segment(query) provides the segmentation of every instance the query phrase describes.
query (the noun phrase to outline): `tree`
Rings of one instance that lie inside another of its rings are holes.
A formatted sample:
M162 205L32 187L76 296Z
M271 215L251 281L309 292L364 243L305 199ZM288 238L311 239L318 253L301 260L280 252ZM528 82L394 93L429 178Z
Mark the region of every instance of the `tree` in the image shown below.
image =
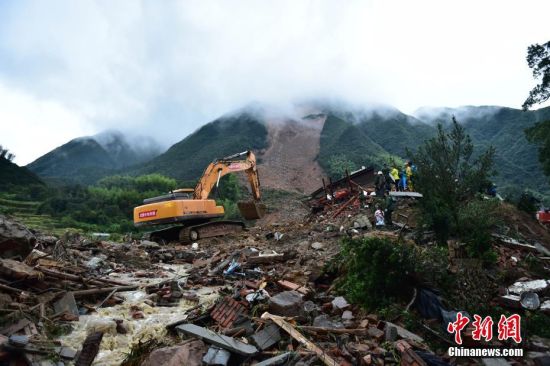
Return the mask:
M445 243L449 236L459 235L462 218L460 213L477 194L487 188L490 183L489 179L493 172L493 168L495 149L491 147L480 155L474 158L474 151L470 136L466 134L465 130L453 117L449 132L445 131L440 123L437 136L425 142L416 153L407 152L417 167L417 174L413 175L415 187L424 196L420 203L424 220L435 231L439 242Z
M534 105L542 103L550 99L550 42L541 45L535 44L528 47L527 62L533 73L535 79L541 79L540 83L531 90L529 96L523 104L523 110L527 110ZM543 166L544 173L550 176L550 121L543 121L537 123L532 127L525 130L526 136L529 142L536 144L539 148L539 160Z
M523 104L523 109L527 110L534 105L542 103L549 99L550 99L550 41L544 44L535 44L528 47L527 58L527 62L532 71L534 78L537 79L541 78L540 84L536 85L530 92L528 97Z
M544 173L550 177L550 119L549 121L538 122L534 126L529 128L525 130L526 137L528 141L537 145L539 149L539 160L542 165Z

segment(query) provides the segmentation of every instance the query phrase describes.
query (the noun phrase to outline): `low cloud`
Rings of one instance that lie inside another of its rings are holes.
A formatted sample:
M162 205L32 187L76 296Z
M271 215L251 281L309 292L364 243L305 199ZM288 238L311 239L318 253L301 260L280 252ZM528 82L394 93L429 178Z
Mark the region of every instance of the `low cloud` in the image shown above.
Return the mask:
M290 101L312 98L339 98L357 104L385 103L410 113L421 105L453 106L471 104L519 106L534 83L525 61L526 47L532 43L546 41L546 16L550 11L550 3L536 0L529 6L498 1L448 3L434 0L422 2L350 1L345 3L334 1L217 1L35 1L15 0L0 3L0 119L2 126L2 143L17 154L17 163L24 164L71 138L110 129L151 136L166 146L179 140L210 120L255 101L287 106Z

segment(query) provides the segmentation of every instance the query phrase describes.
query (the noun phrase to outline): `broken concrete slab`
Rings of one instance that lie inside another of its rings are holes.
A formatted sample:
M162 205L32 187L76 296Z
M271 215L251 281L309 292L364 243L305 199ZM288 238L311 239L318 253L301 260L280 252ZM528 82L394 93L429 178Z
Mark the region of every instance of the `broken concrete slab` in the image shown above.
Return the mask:
M516 282L509 287L508 291L513 294L520 295L524 292L538 292L542 291L546 289L550 286L550 281L542 279L537 280L518 282Z
M392 197L403 197L418 198L422 198L423 196L421 193L415 192L390 191L389 194Z
M301 294L296 291L284 291L270 298L269 303L269 311L275 315L286 316L296 316L300 315L303 303L303 299Z
M520 296L518 295L507 294L500 297L500 303L505 306L512 308L519 309L522 307L521 304L520 300L521 300Z
M152 352L142 364L141 366L155 366L159 365L168 366L178 366L182 365L195 366L202 366L202 358L207 349L206 345L200 340L191 340L178 345L157 349Z
M72 292L67 292L64 296L53 304L55 313L64 313L66 312L75 316L79 318L79 313L77 305L74 296Z
M207 365L218 366L226 366L228 363L231 356L230 352L224 349L212 345L202 359L203 363Z
M389 322L386 321L386 327L388 326L392 326L396 328L397 329L397 333L400 338L407 339L416 342L420 343L424 343L424 339L421 337L396 324Z
M282 365L284 364L291 358L292 354L291 352L287 352L282 354L268 359L261 362L255 364L255 366L273 366Z
M30 279L37 278L41 275L40 272L36 271L31 267L22 262L10 259L0 259L0 273L11 278L19 280L26 279Z
M208 329L191 324L184 324L178 326L175 328L178 332L201 339L207 343L215 345L219 347L244 356L252 356L258 353L258 350L255 346L243 343L230 337L219 334Z
M279 328L276 324L271 324L266 327L260 331L256 333L251 337L254 343L258 348L262 350L266 350L270 348L276 344L281 340L281 336Z
M546 300L540 305L540 309L541 311L550 313L550 300Z

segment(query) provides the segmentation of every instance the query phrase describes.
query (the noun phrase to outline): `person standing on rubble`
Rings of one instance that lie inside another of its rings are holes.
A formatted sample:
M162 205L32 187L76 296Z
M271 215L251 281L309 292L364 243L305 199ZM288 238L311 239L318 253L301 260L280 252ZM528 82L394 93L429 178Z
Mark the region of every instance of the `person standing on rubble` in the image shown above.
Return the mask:
M390 172L390 176L394 186L395 191L399 191L399 179L400 181L399 173L398 169L394 166L392 166L392 168Z
M407 179L405 169L403 169L400 174L399 187L400 189L398 190L402 191L406 191L407 189Z
M386 182L385 176L383 175L382 171L378 171L378 172L375 179L376 195L376 196L383 197L384 195L385 190Z
M407 180L409 191L414 191L413 184L413 169L412 165L413 165L411 161L408 161L406 165L405 172L406 172Z
M392 214L395 208L395 198L388 194L386 195L385 206L384 215L385 221L387 225L391 225L393 224L392 219Z
M385 192L387 192L391 190L391 183L390 174L390 170L387 164L385 163L383 164L382 173L383 174L385 181Z
M375 218L375 223L376 227L380 227L385 225L384 218L384 214L379 205L376 205Z

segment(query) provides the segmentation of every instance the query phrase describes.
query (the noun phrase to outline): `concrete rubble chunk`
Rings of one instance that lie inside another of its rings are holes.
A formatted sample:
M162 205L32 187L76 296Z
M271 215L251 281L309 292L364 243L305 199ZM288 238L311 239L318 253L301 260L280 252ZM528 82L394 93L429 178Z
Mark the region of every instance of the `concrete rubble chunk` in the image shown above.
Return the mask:
M372 225L370 221L366 215L357 215L359 216L355 217L353 224L353 227L357 229L362 229L366 228L368 229L372 229Z
M281 336L279 328L276 324L271 324L266 327L260 331L251 336L254 343L258 348L262 350L266 350L277 344L281 340Z
M303 299L301 294L296 291L283 291L269 299L269 311L273 314L283 316L296 316L300 315L303 303Z
M531 310L535 310L539 308L540 304L540 300L538 294L530 291L528 292L523 292L521 295L521 305L526 309Z
M336 309L343 310L349 307L350 305L346 300L345 298L340 296L341 297L336 297L332 302L333 308Z
M342 313L342 319L345 320L350 320L354 319L354 316L352 312L348 310L347 310Z
M280 355L276 356L255 364L255 366L273 366L282 365L284 364L291 358L292 354L291 352L287 352Z
M313 326L317 327L326 328L344 328L344 325L340 322L331 320L329 316L325 314L322 314L314 318L313 322Z
M550 300L546 300L541 304L540 309L541 311L550 313Z
M324 244L320 242L314 242L311 244L311 248L317 250L322 250L324 248Z
M36 238L25 226L2 215L0 215L0 257L7 258L18 256L25 257L31 252L36 242Z
M397 328L394 326L386 324L386 326L384 330L385 332L385 337L386 341L393 342L397 340L398 335Z
M231 356L230 352L224 349L212 345L202 359L203 363L207 365L223 366L227 365Z
M177 331L186 335L196 337L203 340L204 342L215 345L219 347L244 356L254 356L258 351L256 347L252 345L246 344L235 339L212 331L208 329L191 324L184 324L176 327Z
M193 366L201 366L203 356L207 349L206 345L200 340L191 340L181 344L169 347L161 348L154 350L140 366L155 366L159 365L168 366L178 366L182 365Z
M504 358L498 357L500 358L481 358L482 364L485 366L507 366L512 365Z
M528 281L520 282L516 282L508 288L509 292L513 294L520 295L524 292L538 292L542 291L546 289L550 286L549 281L541 279L537 280Z

